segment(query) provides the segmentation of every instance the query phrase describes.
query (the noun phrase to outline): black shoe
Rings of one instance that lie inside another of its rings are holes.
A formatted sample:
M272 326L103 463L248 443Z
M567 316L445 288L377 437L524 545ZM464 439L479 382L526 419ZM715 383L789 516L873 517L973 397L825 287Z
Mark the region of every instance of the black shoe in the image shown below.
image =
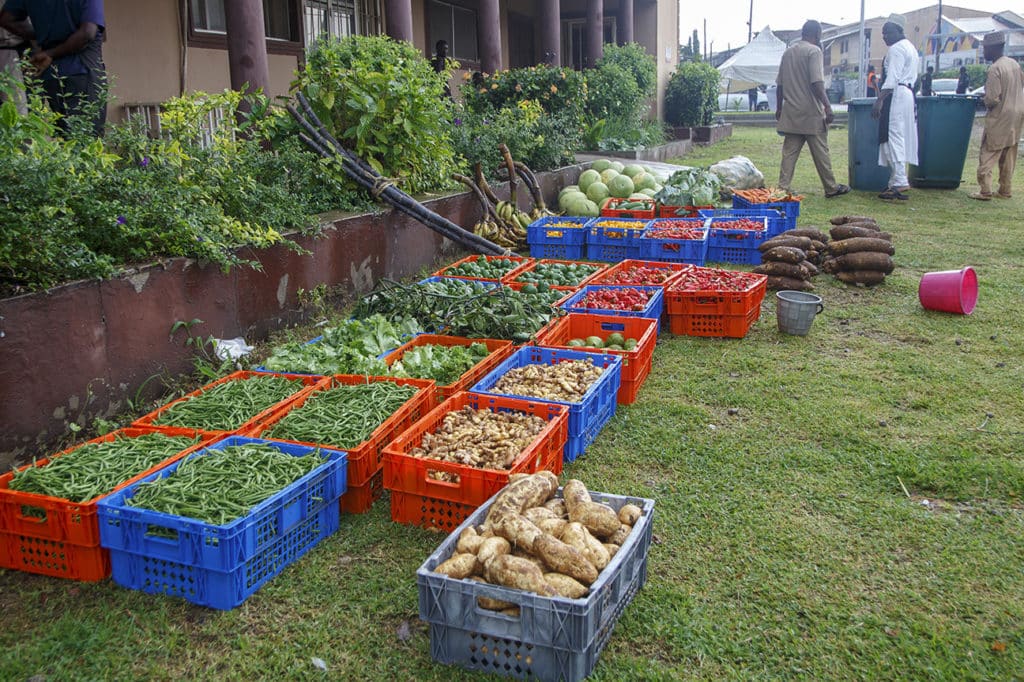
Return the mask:
M851 188L847 185L842 184L838 184L836 188L833 192L825 192L825 198L831 198L843 195L850 192Z
M878 195L878 198L885 200L892 200L905 201L909 200L910 196L895 189L887 189Z

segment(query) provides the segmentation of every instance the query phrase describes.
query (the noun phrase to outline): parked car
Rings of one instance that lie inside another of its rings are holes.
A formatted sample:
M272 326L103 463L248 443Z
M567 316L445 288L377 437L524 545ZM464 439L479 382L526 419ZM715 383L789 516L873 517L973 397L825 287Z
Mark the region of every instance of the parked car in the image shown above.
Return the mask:
M958 79L952 78L942 78L940 79L934 79L932 83L932 88L933 94L938 96L955 95Z
M738 92L720 93L718 97L718 111L749 111L749 99L746 91ZM769 104L767 94L759 90L756 107L756 111L769 111Z

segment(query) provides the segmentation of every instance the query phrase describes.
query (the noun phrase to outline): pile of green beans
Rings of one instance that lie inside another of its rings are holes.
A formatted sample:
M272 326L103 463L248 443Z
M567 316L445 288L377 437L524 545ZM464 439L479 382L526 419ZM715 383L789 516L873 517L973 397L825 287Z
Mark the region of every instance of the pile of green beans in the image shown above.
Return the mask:
M312 394L302 406L293 410L260 437L291 440L310 443L328 444L340 449L355 447L369 438L373 431L391 416L417 392L417 387L400 385L390 382L375 382L363 384L344 385Z
M169 475L154 481L140 484L132 497L125 499L126 505L199 520L214 525L223 525L242 517L254 507L290 485L323 464L327 460L317 449L304 456L295 456L284 453L268 445L254 443L227 447L193 455L187 458Z
M14 474L8 488L22 492L34 493L81 503L108 493L122 483L195 444L197 440L185 437L170 437L163 434L156 433L133 437L119 436L110 441L84 444L68 454L53 459L43 466L32 466Z
M267 375L222 383L209 390L177 403L159 415L153 424L216 431L233 431L261 412L299 391L304 387L300 380Z

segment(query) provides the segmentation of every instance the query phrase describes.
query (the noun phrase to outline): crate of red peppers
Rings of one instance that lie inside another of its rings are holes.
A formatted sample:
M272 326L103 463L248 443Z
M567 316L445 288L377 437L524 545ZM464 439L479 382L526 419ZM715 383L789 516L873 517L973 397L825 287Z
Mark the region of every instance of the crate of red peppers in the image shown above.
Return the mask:
M660 319L663 308L664 297L662 287L657 286L588 285L559 305L568 312L638 317Z
M709 234L706 260L742 264L761 264L761 255L758 247L768 238L767 217L726 218L710 218L708 222Z
M703 218L685 218L681 219L657 219L652 221L644 232L640 242L640 253L642 259L682 263L694 265L703 265L706 256L708 231Z
M681 263L629 259L611 266L603 273L598 274L589 284L594 285L602 284L609 285L636 285L665 286L681 272L688 270L692 266Z
M587 244L588 258L593 260L613 262L640 257L640 238L649 221L648 220L621 218L595 218L588 224Z
M670 283L665 292L666 309L669 317L670 332L677 335L743 337L760 315L760 306L766 291L767 277L760 274L719 269L695 267L681 274Z
M700 217L700 210L712 210L716 207L712 205L690 206L680 206L666 205L658 203L655 217L660 218L693 218Z
M769 238L776 236L787 229L791 229L794 225L787 227L788 223L785 213L777 209L756 206L748 209L739 209L735 208L698 210L698 216L704 218L753 218L768 217L767 228Z

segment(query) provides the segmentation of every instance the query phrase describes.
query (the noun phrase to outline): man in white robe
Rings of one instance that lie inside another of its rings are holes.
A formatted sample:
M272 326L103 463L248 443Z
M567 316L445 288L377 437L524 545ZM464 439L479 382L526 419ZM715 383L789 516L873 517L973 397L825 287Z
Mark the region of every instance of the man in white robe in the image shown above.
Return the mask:
M910 197L905 193L909 186L907 175L907 164L918 164L918 140L913 87L919 71L919 57L916 48L904 35L903 28L897 23L890 21L883 25L883 39L889 48L883 63L884 80L873 108L872 116L880 120L879 133L879 165L890 167L890 178L887 189L878 196L888 200L906 200Z

